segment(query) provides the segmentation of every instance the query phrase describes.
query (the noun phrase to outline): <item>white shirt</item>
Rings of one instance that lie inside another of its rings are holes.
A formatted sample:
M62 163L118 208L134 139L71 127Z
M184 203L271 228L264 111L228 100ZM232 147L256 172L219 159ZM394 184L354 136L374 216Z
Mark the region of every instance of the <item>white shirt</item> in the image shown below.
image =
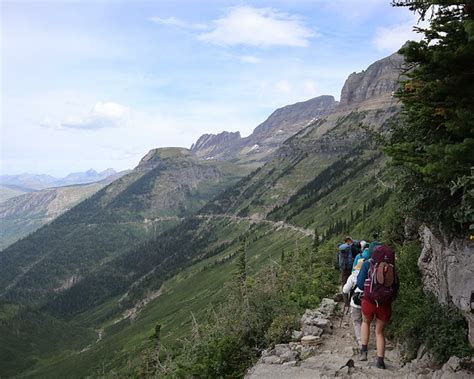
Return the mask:
M355 287L356 287L355 292L364 292L357 287L356 286L357 282L357 278L359 271L360 270L356 270L352 272L352 273L348 278L344 286L343 287L343 293L350 294L351 290ZM360 305L356 305L353 300L353 297L352 297L349 305L355 308L360 308Z

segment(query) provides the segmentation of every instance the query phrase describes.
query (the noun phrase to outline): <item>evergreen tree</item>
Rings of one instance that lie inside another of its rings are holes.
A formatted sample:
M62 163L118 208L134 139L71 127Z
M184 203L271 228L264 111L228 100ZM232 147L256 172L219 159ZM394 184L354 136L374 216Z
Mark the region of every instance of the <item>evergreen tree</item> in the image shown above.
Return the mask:
M240 246L238 252L238 256L236 266L236 270L234 274L239 284L240 285L244 285L247 278L247 271L246 248L246 238L242 238Z
M397 93L403 104L403 121L395 125L386 150L393 159L393 164L399 168L397 182L403 201L407 206L407 211L421 221L434 225L439 223L453 232L460 232L465 235L469 227L474 230L474 191L473 187L474 145L474 1L421 0L393 1L393 6L404 6L415 12L423 20L429 20L429 28L414 28L424 36L420 42L409 41L400 51L404 56L407 64L406 78Z

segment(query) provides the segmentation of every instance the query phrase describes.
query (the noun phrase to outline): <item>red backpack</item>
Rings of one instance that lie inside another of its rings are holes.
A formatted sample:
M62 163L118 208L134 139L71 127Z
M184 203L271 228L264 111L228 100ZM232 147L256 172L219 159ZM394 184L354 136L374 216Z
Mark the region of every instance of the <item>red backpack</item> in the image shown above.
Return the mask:
M390 304L395 298L396 294L396 290L395 286L398 280L395 270L395 254L393 250L387 246L381 245L375 247L370 260L370 266L368 276L364 283L364 296L377 305L381 305Z

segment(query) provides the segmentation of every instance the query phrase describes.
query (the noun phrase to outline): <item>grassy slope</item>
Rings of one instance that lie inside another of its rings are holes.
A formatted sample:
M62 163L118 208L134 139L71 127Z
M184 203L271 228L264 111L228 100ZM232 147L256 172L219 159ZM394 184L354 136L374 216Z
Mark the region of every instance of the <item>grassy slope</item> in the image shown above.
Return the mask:
M166 292L144 309L133 323L126 321L105 328L105 338L90 350L79 355L65 359L47 366L30 374L40 377L79 377L89 374L99 374L103 368L107 372L115 372L121 376L131 374L134 366L139 363L140 348L145 345L157 321L162 325L163 343L173 343L188 332L191 324L191 312L198 319L209 304L217 304L226 294L225 284L232 276L234 269L234 258L227 259L238 247L237 241L216 256L203 260L175 276L163 284ZM302 247L311 243L310 239L296 232L285 229L267 234L271 230L267 227L254 227L248 234L250 239L258 238L249 245L248 255L251 271L256 272L268 263L268 259L279 259L282 251L292 249L296 242ZM249 228L247 223L241 222L234 231L235 236ZM230 231L226 228L228 237Z

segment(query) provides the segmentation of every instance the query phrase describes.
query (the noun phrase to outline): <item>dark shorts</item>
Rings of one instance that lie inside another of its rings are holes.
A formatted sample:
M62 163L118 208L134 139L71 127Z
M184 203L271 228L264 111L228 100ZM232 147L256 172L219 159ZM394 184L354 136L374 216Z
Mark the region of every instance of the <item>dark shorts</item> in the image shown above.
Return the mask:
M378 319L382 321L387 322L390 320L392 311L391 308L391 304L383 305L378 306L366 299L362 298L361 307L362 313L365 319L372 321L374 316Z

